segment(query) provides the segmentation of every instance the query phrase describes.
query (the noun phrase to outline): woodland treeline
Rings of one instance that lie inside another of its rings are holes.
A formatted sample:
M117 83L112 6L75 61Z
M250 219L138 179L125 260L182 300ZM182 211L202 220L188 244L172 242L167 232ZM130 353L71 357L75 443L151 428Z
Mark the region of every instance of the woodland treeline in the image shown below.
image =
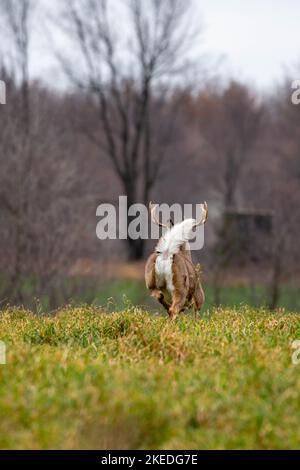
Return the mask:
M99 242L96 237L96 208L102 201L117 204L119 195L127 195L129 205L137 202L194 203L208 201L209 221L206 226L204 250L194 255L204 264L218 300L218 285L243 277L249 283L266 283L269 288L269 305L276 308L283 283L298 283L300 212L300 106L291 103L291 84L295 76L283 77L281 83L265 94L259 93L248 83L205 72L194 56L192 61L188 55L198 34L197 25L187 28L193 11L193 4L182 0L141 2L134 0L125 3L130 41L126 42L128 59L121 56L124 46L117 36L113 18L106 1L61 1L62 14L49 18L72 45L76 53L74 61L69 52L52 50L70 85L61 89L33 79L30 74L31 38L37 19L37 3L33 0L0 0L3 43L0 77L7 85L7 103L0 106L0 240L1 304L26 302L27 281L34 278L34 294L38 297L52 293L52 307L56 304L54 293L62 287L64 279L70 277L76 265L99 262L98 281L105 277L105 262L142 261L154 244L137 240Z

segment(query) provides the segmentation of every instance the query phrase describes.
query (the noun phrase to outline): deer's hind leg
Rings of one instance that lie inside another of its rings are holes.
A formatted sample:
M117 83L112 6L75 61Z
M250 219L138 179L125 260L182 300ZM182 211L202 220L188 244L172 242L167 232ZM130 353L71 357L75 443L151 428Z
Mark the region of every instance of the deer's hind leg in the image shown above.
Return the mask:
M186 292L184 293L176 290L173 294L172 301L172 305L170 306L169 313L170 318L173 319L181 312L185 305L186 301Z
M169 314L169 309L170 305L166 300L163 293L156 285L155 265L157 256L156 254L152 254L148 259L146 264L145 271L145 278L146 286L151 292L151 296L155 298L167 311Z
M173 275L172 281L173 283L172 302L171 306L169 310L169 315L171 319L175 318L184 308L186 304L188 297L189 292L188 273L185 262L184 262L183 258L176 254L173 259L172 271Z
M165 299L164 296L163 292L159 289L155 288L151 290L151 296L157 299L160 304L163 305L163 306L167 311L169 314L169 310L170 306Z
M198 314L200 311L202 307L205 300L205 297L204 292L200 283L197 283L194 293L193 297L194 301L194 316L195 320L197 320Z

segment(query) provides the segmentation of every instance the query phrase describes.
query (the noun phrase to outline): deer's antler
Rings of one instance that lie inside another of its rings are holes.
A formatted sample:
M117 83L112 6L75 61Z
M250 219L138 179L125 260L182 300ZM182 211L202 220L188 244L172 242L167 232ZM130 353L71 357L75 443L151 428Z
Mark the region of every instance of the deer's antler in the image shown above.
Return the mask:
M163 228L167 228L167 229L171 228L169 226L158 221L158 220L156 217L155 212L158 205L159 204L153 204L151 201L149 204L149 209L151 214L151 218L152 222L159 226ZM174 224L172 223L174 222L170 221L171 226Z
M208 218L208 207L206 202L203 203L205 204L201 204L202 212L203 210L203 215L200 221L196 222L195 227L196 227L200 225L205 224Z

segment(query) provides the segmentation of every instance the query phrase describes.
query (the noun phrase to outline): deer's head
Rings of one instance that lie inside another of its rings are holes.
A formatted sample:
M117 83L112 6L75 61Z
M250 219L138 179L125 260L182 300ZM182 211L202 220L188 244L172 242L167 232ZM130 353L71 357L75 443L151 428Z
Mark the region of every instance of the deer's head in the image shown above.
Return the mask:
M174 223L172 219L168 220L167 224L164 224L159 221L156 216L156 210L158 206L158 204L153 204L151 201L149 204L149 208L152 222L160 227L170 230L174 225ZM194 220L194 223L192 224L194 228L200 225L201 225L205 224L208 218L208 207L206 202L202 203L204 204L200 204L200 206L202 210L202 216L199 221Z
M197 226L202 225L207 221L208 215L208 209L206 201L204 204L201 204L202 216L198 221L194 219L186 219L181 222L174 225L173 221L169 220L167 224L164 224L159 221L156 216L156 211L157 205L150 203L149 208L150 209L152 222L161 227L168 229L160 239L155 251L158 255L162 255L165 260L171 255L171 256L180 251L189 251L189 242L193 237L193 231Z

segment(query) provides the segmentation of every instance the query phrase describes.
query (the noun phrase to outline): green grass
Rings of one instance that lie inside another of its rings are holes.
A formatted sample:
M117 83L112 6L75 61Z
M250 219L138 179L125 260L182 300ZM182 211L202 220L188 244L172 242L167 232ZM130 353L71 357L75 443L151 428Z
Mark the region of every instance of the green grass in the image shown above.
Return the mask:
M67 303L75 305L83 303L103 307L110 312L127 307L128 303L132 305L141 306L149 312L164 312L162 308L151 298L143 280L129 280L131 279L100 281L94 277L79 277L63 278L49 296L49 288L45 294L37 294L36 278L25 278L22 287L23 298L22 303L28 308L37 313L44 311L50 312ZM236 283L235 285L228 285L220 287L220 294L219 299L222 306L234 308L242 303L254 307L266 307L269 302L269 294L267 285L254 285L250 287ZM285 308L286 310L300 312L300 297L295 286L283 284L281 288L278 308ZM203 308L204 312L213 309L215 301L214 290L211 284L203 282L206 298ZM4 277L0 275L0 297L4 306L9 297L3 295L6 285Z
M105 306L111 311L117 308L122 309L128 300L132 305L143 305L146 310L163 312L164 310L159 306L157 302L151 299L143 281L129 280L117 280L109 282L104 282L97 292L92 300L95 305ZM255 286L252 288L246 286L236 285L228 285L220 288L220 299L222 306L234 308L242 304L246 304L255 307L266 307L269 300L267 287L263 286ZM282 285L281 294L277 308L284 308L290 311L300 311L300 299L297 289L287 285ZM204 312L211 310L214 306L214 297L213 286L204 284L204 287L206 299L203 308ZM80 297L76 300L80 301Z
M95 307L64 308L54 317L37 317L24 310L12 308L3 312L0 318L0 339L6 342L8 364L0 366L0 449L47 449L80 448L107 449L111 448L128 449L146 448L171 449L294 449L300 447L300 367L291 363L291 342L300 338L300 316L282 311L272 314L265 310L256 311L248 307L207 311L198 322L184 315L172 323L163 315L151 315L136 308L130 308L118 313L107 314Z
M109 312L126 307L129 302L130 305L141 306L151 312L164 312L164 309L154 300L149 295L149 291L146 289L144 281L124 279L122 280L103 281L99 286L98 282L96 288L90 287L87 282L85 293L81 291L77 296L75 289L75 293L68 297L76 304L81 302L92 303L93 305L105 307ZM267 307L269 300L269 294L266 286L256 285L251 288L246 286L235 284L237 285L228 285L220 287L220 301L222 306L234 308L242 304L249 305L253 307ZM300 299L297 288L287 285L283 285L281 289L281 293L277 308L283 308L290 311L300 311ZM212 285L208 284L203 284L206 299L203 308L204 312L211 310L214 306L214 290ZM78 279L69 282L72 283L77 282L82 285L82 280Z

